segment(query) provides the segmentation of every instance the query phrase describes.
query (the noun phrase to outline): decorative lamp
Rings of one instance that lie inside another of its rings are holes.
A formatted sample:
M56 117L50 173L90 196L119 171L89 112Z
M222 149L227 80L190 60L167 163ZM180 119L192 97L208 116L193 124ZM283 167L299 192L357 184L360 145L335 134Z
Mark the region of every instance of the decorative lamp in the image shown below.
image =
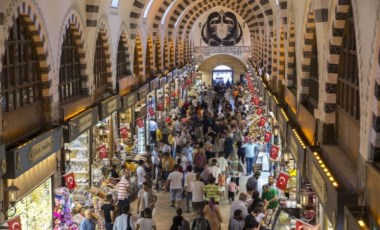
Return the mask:
M273 130L273 132L274 136L278 136L279 134L279 127L277 126L275 126Z
M2 201L0 202L1 206L1 210L0 210L4 215L6 218L13 217L16 213L17 210L16 209L15 205L17 201L17 193L19 190L19 188L12 183L12 185L5 188L4 189L5 194L8 195L9 204L9 208L7 209L4 208L4 201Z

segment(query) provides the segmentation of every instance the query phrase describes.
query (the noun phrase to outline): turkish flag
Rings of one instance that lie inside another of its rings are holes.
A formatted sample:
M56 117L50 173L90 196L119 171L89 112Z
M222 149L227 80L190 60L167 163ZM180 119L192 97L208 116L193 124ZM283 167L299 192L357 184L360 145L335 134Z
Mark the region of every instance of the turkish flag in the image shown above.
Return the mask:
M175 97L176 95L176 91L173 91L171 94L171 96Z
M288 174L284 172L280 172L277 179L276 186L278 188L282 190L285 190L287 186L289 178L290 177L289 174Z
M14 218L7 221L7 223L9 230L22 230L21 223L21 221L20 216L18 216Z
M69 173L65 175L64 174L64 179L68 188L71 190L75 188L76 187L75 176L74 178L74 173Z
M171 122L171 118L170 117L166 117L165 120L166 123L170 123Z
M108 155L106 145L101 145L100 147L99 145L98 152L99 150L99 155L101 159L106 158L107 158L107 153Z
M150 116L154 116L155 114L154 108L151 106L148 107L148 112Z
M252 100L253 103L258 106L259 104L259 98L257 97L253 97Z
M163 103L159 103L157 106L157 110L159 111L163 111L164 110L164 106Z
M256 109L258 110L256 111L257 113L257 115L261 115L263 111L264 110L260 107Z
M144 122L143 118L140 118L136 120L137 125L139 128L143 128L144 126Z
M123 138L127 138L128 136L128 131L127 127L124 127L120 128L119 132L120 130L120 136Z
M268 143L269 141L270 143L271 139L272 133L267 131L266 131L264 135L264 141Z
M272 145L271 144L270 154L270 158L275 160L276 159L278 158L279 148L278 146Z
M266 118L265 117L261 117L259 122L258 125L260 127L264 126L265 122L266 122Z
M304 228L304 223L302 221L298 220L296 222L296 230L303 230Z

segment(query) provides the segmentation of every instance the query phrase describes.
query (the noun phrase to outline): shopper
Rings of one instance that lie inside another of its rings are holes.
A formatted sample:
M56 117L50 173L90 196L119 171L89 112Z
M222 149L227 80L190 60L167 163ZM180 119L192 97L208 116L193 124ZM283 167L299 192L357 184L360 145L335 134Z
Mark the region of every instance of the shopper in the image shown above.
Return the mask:
M171 207L175 207L176 203L177 205L177 207L181 207L182 193L183 190L182 183L183 174L178 171L179 167L179 165L175 165L174 167L174 171L171 173L169 175L166 182L166 187L169 187L170 184L170 193Z
M178 207L176 211L177 215L173 217L173 222L171 227L170 230L189 230L189 223L182 215L182 209Z
M255 143L253 138L249 138L247 143L243 144L241 148L245 148L246 166L247 177L248 176L250 176L252 172L253 168L253 166L256 150L259 146Z
M228 229L229 230L243 230L244 228L244 220L242 215L242 211L239 209L234 211L234 216L230 218Z
M129 176L129 171L128 169L124 169L124 175L122 176L120 181L117 186L117 194L119 211L123 209L121 208L124 206L129 206L130 204L130 192L129 194L130 189ZM120 212L119 215L121 214Z
M142 187L142 183L146 181L147 181L148 177L144 168L144 162L145 161L141 160L137 163L139 164L136 170L138 182L138 188L141 189Z
M185 176L184 189L186 193L186 202L187 212L190 213L190 203L192 199L193 186L195 181L196 177L195 173L191 172L193 171L193 167L190 165L188 165L186 169L187 172Z
M204 207L204 213L206 220L210 223L211 227L211 230L220 230L221 228L220 224L223 222L221 214L218 206L215 201L214 197L210 197L209 200L208 204Z
M138 193L137 198L137 205L138 215L141 217L143 215L143 211L147 208L150 208L152 211L155 207L155 203L157 202L157 197L154 191L150 187L148 182L143 182L142 187Z
M130 207L129 205L127 206L123 206L122 210L121 208L121 212L122 214L120 216L116 217L113 228L113 230L135 230L135 227L133 218L129 211L130 211Z
M253 176L249 177L246 184L246 190L249 190L258 191L258 187L259 177L261 176L261 172L259 171L255 171Z
M192 206L195 213L196 214L199 210L203 210L205 204L204 199L204 195L205 195L204 191L204 187L205 185L201 180L200 174L196 174L196 179L193 186L192 199Z
M212 177L209 184L205 185L204 189L205 193L205 201L208 202L209 202L210 198L214 198L214 202L217 204L219 204L219 197L220 193L219 191L219 187L216 183L215 185L216 178Z
M101 206L101 210L102 210L105 222L105 229L108 230L112 230L113 228L113 223L115 219L114 210L114 206L112 202L112 194L107 194L105 199L105 203Z
M267 209L274 209L277 205L278 196L277 191L276 189L272 188L268 185L264 185L263 187L262 196L263 197L261 197Z
M81 223L80 226L79 230L95 230L96 228L96 224L95 220L94 220L92 215L92 211L91 209L87 209L84 214L85 214L85 217Z
M149 132L151 140L151 143L155 144L157 140L156 135L158 127L157 123L155 122L154 118L151 118L149 122L149 131L151 132Z
M148 208L146 208L143 213L143 217L139 219L138 220L136 224L136 230L156 230L156 226L154 221L152 218L152 211Z
M198 214L197 218L193 220L192 226L191 230L211 230L210 224L207 219L206 220L203 211L204 210L198 210Z
M241 210L242 212L242 217L245 218L248 214L246 203L248 196L248 194L244 192L241 192L239 195L239 199L233 202L232 203L230 207L230 218L234 216L235 209L236 210Z
M264 222L263 220L261 221L257 221L256 217L260 214L260 210L259 208L255 208L250 214L245 217L245 229L248 230L254 230L261 229L262 225L263 227Z

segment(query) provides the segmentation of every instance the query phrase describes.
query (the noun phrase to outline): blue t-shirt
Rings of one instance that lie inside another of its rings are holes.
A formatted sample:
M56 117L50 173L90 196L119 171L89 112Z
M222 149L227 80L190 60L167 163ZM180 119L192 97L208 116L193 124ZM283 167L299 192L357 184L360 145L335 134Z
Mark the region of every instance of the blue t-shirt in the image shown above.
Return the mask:
M88 219L87 218L83 219L83 220L80 225L80 229L78 230L95 230L96 228L96 224L92 219Z
M244 147L245 149L245 156L248 158L253 158L255 154L255 150L258 146L257 144L253 143L254 144L246 143L241 147Z

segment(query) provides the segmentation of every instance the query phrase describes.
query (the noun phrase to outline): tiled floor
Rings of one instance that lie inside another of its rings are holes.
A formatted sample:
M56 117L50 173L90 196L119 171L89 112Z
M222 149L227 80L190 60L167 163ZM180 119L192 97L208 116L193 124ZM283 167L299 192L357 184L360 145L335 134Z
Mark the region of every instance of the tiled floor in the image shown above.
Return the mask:
M175 209L170 206L169 193L165 191L158 192L158 199L156 208L153 214L153 219L155 220L156 224L158 230L169 230L172 223L172 219L175 215ZM228 202L226 198L221 200L220 209L223 219L224 223L223 222L220 229L224 230L228 229L228 224L230 213L230 207ZM240 179L240 191L245 191L245 187L246 181L248 177L243 175ZM267 182L267 178L269 173L263 171L260 181L261 186ZM191 224L193 219L196 217L191 213L184 213L183 215ZM185 200L182 203L183 210L186 210L185 205ZM132 208L136 206L132 206Z

